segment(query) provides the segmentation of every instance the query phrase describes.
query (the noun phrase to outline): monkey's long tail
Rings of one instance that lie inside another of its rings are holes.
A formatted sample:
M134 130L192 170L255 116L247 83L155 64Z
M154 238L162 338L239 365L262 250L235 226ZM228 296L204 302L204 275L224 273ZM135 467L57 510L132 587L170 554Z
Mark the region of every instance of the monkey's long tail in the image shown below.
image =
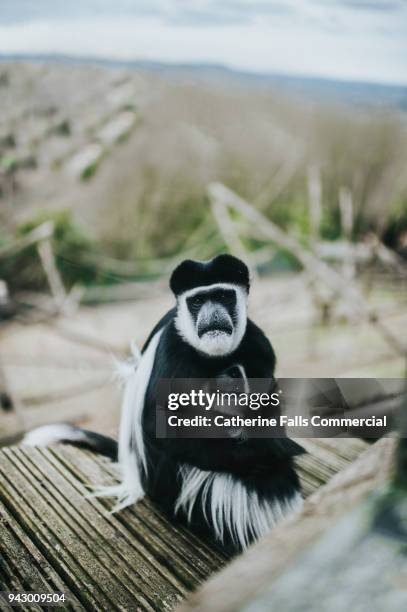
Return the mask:
M55 443L70 444L79 447L87 449L110 458L114 461L117 461L118 455L118 443L112 438L80 428L64 424L56 424L52 425L48 425L36 428L25 435L21 444L28 446L43 446Z

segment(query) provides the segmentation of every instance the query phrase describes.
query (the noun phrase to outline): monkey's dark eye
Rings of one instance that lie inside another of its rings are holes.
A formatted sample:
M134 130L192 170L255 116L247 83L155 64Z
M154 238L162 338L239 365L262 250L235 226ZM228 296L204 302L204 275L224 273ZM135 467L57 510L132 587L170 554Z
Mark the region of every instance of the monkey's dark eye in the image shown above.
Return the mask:
M228 305L230 304L234 304L235 300L235 294L232 292L222 292L221 296L221 300L223 304Z
M197 295L190 298L189 297L188 304L193 308L200 308L203 304L205 300L204 299L202 296Z

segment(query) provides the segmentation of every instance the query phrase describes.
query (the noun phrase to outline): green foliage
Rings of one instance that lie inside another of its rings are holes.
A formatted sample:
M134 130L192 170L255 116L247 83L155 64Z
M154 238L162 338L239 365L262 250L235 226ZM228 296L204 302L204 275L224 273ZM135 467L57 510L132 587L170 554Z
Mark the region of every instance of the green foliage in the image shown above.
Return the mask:
M84 168L80 176L81 180L86 181L90 179L97 171L100 165L102 157L99 157L99 158L92 163L91 163Z
M6 173L10 173L14 171L16 167L17 163L17 160L15 156L11 154L6 154L8 155L3 155L0 159L0 166Z
M400 247L400 236L407 236L407 198L405 199L401 199L395 206L387 222L383 237L386 244L392 247Z
M94 248L90 240L86 238L81 229L72 219L70 211L62 210L56 212L40 211L33 219L26 221L18 226L15 232L15 239L19 239L47 221L52 221L54 225L54 233L52 239L53 251L56 257L56 262L64 283L67 288L77 283L88 284L98 281L100 275L95 264L88 261L87 256ZM0 260L0 277L4 278L12 289L29 289L34 290L47 288L47 281L35 245L31 245L12 257ZM3 239L4 244L8 242Z

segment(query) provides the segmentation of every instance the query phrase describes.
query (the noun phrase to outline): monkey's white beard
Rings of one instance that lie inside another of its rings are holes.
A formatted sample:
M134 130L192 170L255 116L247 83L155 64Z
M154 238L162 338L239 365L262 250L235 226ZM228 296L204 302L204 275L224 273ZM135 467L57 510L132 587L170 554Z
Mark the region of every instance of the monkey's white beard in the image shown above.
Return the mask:
M233 339L234 333L230 334L216 330L214 331L210 331L204 334L199 340L197 347L199 351L212 356L221 356L229 353L233 351L234 337Z

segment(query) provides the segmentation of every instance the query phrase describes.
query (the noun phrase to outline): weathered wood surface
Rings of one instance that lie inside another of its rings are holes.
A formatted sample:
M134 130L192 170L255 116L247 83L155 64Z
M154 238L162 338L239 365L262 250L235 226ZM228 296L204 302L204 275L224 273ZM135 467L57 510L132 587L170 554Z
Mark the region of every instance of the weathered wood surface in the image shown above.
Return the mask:
M303 591L301 595L295 589L299 579L292 581L291 598L285 590L285 605L281 604L281 598L273 600L273 587L299 559L303 559L312 544L324 534L330 535L330 530L344 513L350 510L368 494L375 491L388 481L391 473L395 444L395 439L383 438L370 447L345 469L335 475L328 483L317 490L306 501L302 513L280 526L206 583L181 606L180 612L208 612L215 609L219 612L233 612L251 610L249 612L291 610L340 610L355 609L372 612L373 608L341 606L339 601L339 607L321 607L309 604L306 595L306 590L314 588L311 582L308 586L301 582ZM333 589L328 588L336 578L331 574L325 581L325 596L328 592L333 596ZM365 571L363 567L355 567L355 578ZM303 565L304 575L310 577L311 567L306 571ZM319 571L323 572L323 564L319 563ZM338 547L342 536L338 536ZM349 556L348 564L352 563ZM324 445L329 440L323 440Z
M226 559L217 551L182 528L171 523L147 500L114 515L109 514L111 501L86 497L91 484L106 484L114 481L114 473L108 461L72 447L59 446L39 449L12 447L0 451L0 583L3 590L64 591L68 596L70 610L170 610L192 590L225 564ZM305 496L309 494L359 455L367 446L362 440L304 440L311 453L299 460L299 468Z
M188 533L169 524L147 500L114 516L108 513L110 505L108 501L85 497L90 483L112 481L109 466L104 460L96 460L89 454L73 448L27 449L15 447L3 450L0 458L1 480L0 568L4 590L65 591L70 603L66 609L109 610L136 610L172 609L179 599L223 564L224 558Z

